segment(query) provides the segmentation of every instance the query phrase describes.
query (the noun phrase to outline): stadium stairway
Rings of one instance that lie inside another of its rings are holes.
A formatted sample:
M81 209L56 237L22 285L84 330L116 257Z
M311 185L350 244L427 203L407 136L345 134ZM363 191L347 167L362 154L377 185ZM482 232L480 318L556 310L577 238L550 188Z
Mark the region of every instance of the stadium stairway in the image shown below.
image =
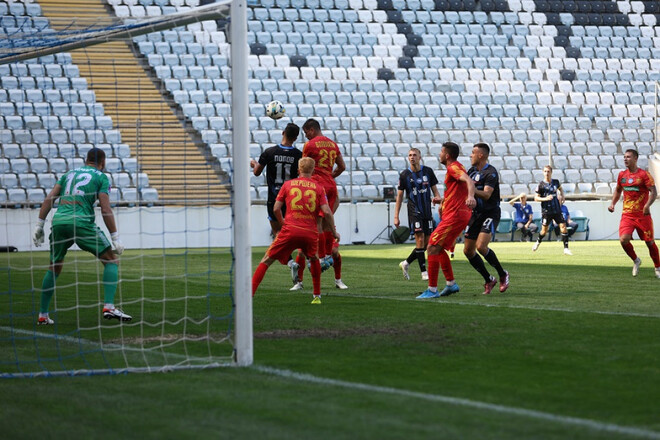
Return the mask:
M87 78L89 88L95 92L97 101L103 104L107 115L111 116L125 143L132 144L142 171L148 173L150 186L158 190L160 201L164 203L193 202L227 203L230 196L216 173L198 148L194 139L188 135L180 122L135 56L126 42L109 42L104 44L77 50L71 53L74 63L80 68L80 76ZM69 22L72 17L96 19L110 13L101 0L40 0L43 15L50 19L53 27L58 30Z

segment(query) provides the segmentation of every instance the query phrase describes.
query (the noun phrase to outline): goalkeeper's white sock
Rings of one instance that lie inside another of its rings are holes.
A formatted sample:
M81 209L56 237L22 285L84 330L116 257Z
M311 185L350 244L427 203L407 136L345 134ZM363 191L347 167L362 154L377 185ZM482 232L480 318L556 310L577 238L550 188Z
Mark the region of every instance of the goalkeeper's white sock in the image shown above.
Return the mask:
M111 310L115 308L114 304L112 303L105 303L104 305L104 309L108 309Z

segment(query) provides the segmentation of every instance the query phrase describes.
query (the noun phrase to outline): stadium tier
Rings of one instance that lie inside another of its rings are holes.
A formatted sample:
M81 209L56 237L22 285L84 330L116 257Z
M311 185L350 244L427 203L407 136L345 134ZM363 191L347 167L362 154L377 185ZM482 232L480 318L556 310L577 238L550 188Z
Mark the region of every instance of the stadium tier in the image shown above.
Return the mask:
M654 134L660 69L660 10L654 1L406 0L265 0L253 2L248 12L251 158L281 140L282 129L290 120L300 125L309 117L319 118L325 134L340 143L350 172L337 179L342 197L371 200L382 198L382 187L396 185L410 146L421 149L424 163L439 171L437 154L442 143L450 139L462 145L462 161L466 163L473 143L488 142L494 151L490 159L501 172L502 195L533 191L549 158L568 193L611 194L614 176L623 167L622 152L631 147L640 152L640 166L646 167L649 155L658 151ZM107 167L117 191L116 202L139 199L154 201L158 199L135 157L135 146L125 142L68 53L0 67L0 134L3 174L0 201L39 203L51 183L91 146L101 146L111 158ZM229 44L221 24L210 21L173 30L152 33L134 39L136 52L163 93L179 110L180 121L193 129L210 159L230 175L232 171L231 145ZM199 0L107 0L108 7L118 17L127 20L176 12L199 6ZM5 34L49 26L37 2L0 2L0 23ZM273 99L284 103L287 115L277 122L265 116L263 107ZM253 199L266 199L264 176L251 178Z

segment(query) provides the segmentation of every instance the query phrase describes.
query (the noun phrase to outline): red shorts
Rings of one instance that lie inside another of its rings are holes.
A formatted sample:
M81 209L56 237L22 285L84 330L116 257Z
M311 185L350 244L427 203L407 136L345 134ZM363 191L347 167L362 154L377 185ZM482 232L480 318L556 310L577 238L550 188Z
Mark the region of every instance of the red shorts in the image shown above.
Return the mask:
M637 231L640 238L644 241L654 241L654 233L652 217L650 215L646 215L639 217L636 216L622 215L619 230L619 236L628 235L632 235L633 231Z
M456 240L463 231L464 231L468 224L472 215L471 211L467 210L462 210L451 216L443 217L440 223L432 233L429 240L429 245L439 246L448 251L453 251Z
M286 264L288 261L292 252L299 248L308 259L317 255L318 249L318 232L301 228L289 227L285 224L268 249L266 253L269 257L277 260L282 264Z

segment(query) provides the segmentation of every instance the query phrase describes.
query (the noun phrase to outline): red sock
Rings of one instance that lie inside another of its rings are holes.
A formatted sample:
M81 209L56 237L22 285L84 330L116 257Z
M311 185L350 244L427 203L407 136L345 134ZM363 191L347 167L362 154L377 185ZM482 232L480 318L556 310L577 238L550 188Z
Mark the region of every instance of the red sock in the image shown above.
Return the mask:
M260 263L256 269L253 275L252 280L252 296L254 296L256 292L258 287L263 279L267 270L268 270L268 266L264 263Z
M332 253L333 246L335 239L331 231L326 231L324 232L325 240L325 247L326 255L331 255Z
M649 249L649 253L653 261L654 265L655 269L656 268L660 267L660 260L659 251L657 246L655 242L653 241L650 246Z
M628 244L622 244L622 246L627 255L633 260L637 260L637 256L634 250L634 248L631 242L626 243Z
M318 259L312 259L311 262L310 271L312 276L313 284L313 295L321 295L321 270L320 263Z
M335 274L335 279L341 279L341 256L338 252L337 254L333 256L333 262L334 260L333 266Z
M302 283L305 266L305 262L306 260L304 255L299 250L299 252L296 258L296 262L299 266L298 271L298 278L301 283Z
M450 258L443 248L438 256L441 269L446 280L447 281L453 281L454 279L453 271ZM436 280L437 282L437 277Z
M318 239L318 254L319 258L323 258L326 254L324 233L323 232L319 234Z
M437 287L438 278L440 266L440 255L428 255L428 265L427 269L429 277L428 284L429 287Z

